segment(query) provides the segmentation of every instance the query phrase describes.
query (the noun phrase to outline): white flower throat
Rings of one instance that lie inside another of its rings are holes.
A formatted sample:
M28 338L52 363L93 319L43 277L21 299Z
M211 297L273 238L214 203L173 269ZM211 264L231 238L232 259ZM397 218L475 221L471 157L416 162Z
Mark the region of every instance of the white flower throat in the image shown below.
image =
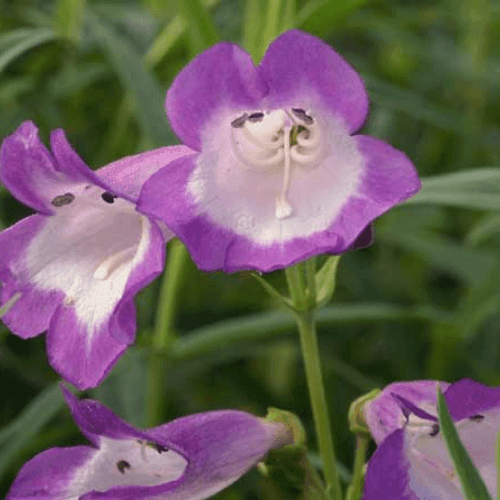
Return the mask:
M293 208L288 199L288 192L290 188L292 177L292 167L297 166L305 168L316 166L323 153L323 144L321 130L315 119L305 110L301 108L291 108L264 112L260 111L242 114L231 122L231 135L233 150L237 157L245 167L252 170L267 171L283 168L283 182L282 189L276 198L276 209L275 214L278 219L283 219L293 215Z

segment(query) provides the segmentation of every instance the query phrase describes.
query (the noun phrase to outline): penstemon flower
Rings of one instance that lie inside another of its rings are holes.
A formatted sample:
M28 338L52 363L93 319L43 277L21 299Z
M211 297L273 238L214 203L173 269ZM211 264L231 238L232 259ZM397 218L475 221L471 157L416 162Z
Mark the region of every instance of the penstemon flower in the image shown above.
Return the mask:
M391 384L377 397L366 404L364 411L365 419L378 446L368 465L365 482L364 500L441 500L464 500L459 480L441 434L437 417L437 399L436 394L438 381L418 381ZM496 437L500 427L500 388L491 388L469 379L463 379L450 385L440 382L449 411L462 441L484 481L491 495L496 496L497 471L495 463L495 449Z
M180 159L162 169L145 184L139 202L141 210L161 219L184 241L197 265L204 270L222 269L229 272L244 269L255 269L265 272L288 266L298 261L323 252L338 253L371 243L369 223L394 205L413 195L420 187L418 176L410 160L401 152L371 136L353 135L363 124L368 113L368 97L362 80L349 64L324 42L306 33L292 30L278 37L269 47L261 63L256 68L250 56L239 47L229 43L219 43L198 56L177 76L167 94L166 109L173 128L181 140L198 153Z
M51 133L52 155L41 143L36 125L26 121L10 136L3 141L0 152L0 179L16 198L38 212L0 233L0 298L2 304L17 299L3 319L12 332L23 338L31 338L47 330L47 350L49 362L65 379L81 389L96 386L136 336L134 295L160 273L164 263L165 241L172 237L170 231L160 228L154 220L136 210L136 202L140 189L146 178L168 162L190 152L189 148L182 146L161 149L122 159L94 172L88 167L69 145L61 129Z
M211 496L234 482L265 456L268 451L290 443L289 431L284 424L270 422L242 411L226 410L207 412L180 418L164 425L143 431L133 427L112 413L110 409L95 400L79 400L68 390L63 388L65 399L80 430L91 442L93 446L76 446L68 448L53 448L40 453L23 466L12 486L6 500L37 499L65 500L92 499L135 500L201 500Z

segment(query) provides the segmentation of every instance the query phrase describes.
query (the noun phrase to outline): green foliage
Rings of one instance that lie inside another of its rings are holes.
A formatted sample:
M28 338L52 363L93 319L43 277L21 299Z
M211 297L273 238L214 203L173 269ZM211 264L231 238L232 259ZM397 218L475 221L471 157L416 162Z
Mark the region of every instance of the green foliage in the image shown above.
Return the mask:
M354 458L354 448L346 417L349 404L364 392L395 380L439 377L450 381L467 376L492 384L500 384L500 256L500 173L500 108L500 32L497 27L498 9L486 12L486 1L475 4L482 13L475 24L464 1L454 6L444 1L414 3L399 0L389 2L320 0L307 1L235 0L174 2L159 0L87 1L70 0L3 1L0 16L0 140L28 118L36 122L45 141L51 129L64 127L70 140L87 163L95 167L139 151L178 142L167 123L163 103L169 83L192 56L219 39L243 44L257 61L274 35L294 26L321 36L363 74L371 100L371 112L363 132L379 137L407 153L423 177L423 190L408 202L384 215L375 224L375 242L371 248L345 254L333 280L337 257L317 258L316 298L325 306L317 312L319 344L338 457L347 478ZM249 274L200 273L188 259L183 271L171 317L174 341L160 353L165 374L158 382L164 392L160 410L163 422L191 412L230 407L241 408L263 415L268 406L286 408L301 416L313 450L317 449L293 315L278 305L286 283L281 271L264 276L271 295ZM46 360L44 338L20 340L2 326L0 330L0 471L0 497L4 496L22 462L43 448L75 444L72 429L61 428L59 414L68 416ZM157 322L157 305L161 284L157 281L138 296L138 339L102 385L91 393L136 426L148 422L148 384L149 350ZM282 489L273 477L259 480L255 473L214 498L229 500L259 499L286 500L300 497L300 488ZM6 228L29 213L2 188L0 192L0 227ZM308 455L317 470L322 466L314 453ZM277 467L278 479L287 475Z
M85 0L58 0L57 2L55 20L55 30L60 36L76 43L79 42L83 25L85 9Z
M454 465L456 471L460 479L463 494L467 500L492 500L483 481L461 441L447 408L443 394L439 390L438 395L438 411L440 428L449 453Z

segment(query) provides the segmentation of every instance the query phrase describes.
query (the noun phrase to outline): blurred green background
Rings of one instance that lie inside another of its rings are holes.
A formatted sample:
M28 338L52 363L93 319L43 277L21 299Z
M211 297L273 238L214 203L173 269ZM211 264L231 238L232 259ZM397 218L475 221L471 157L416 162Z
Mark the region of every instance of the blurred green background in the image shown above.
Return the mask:
M472 0L407 1L333 0L289 1L245 0L206 0L54 1L0 0L0 139L13 132L24 119L35 120L45 141L51 129L63 127L76 150L94 168L124 156L155 147L177 143L164 115L163 98L172 79L195 54L221 39L242 44L254 54L261 54L275 33L296 26L323 38L355 66L365 80L371 99L371 114L362 132L382 138L409 154L425 181L420 196L375 221L376 237L372 247L345 255L340 262L337 289L333 301L318 313L321 356L339 459L346 477L352 465L354 440L348 431L346 415L349 402L366 391L396 380L434 378L452 381L468 376L492 385L500 385L500 40L500 1ZM159 409L163 422L193 412L232 407L263 414L270 405L294 411L304 420L312 450L317 449L294 319L266 294L249 272L233 275L200 273L190 260L183 266L172 314L178 337L162 360L164 395ZM1 327L0 334L0 497L5 495L21 464L44 448L84 442L62 401L57 385L58 378L47 363L43 336L25 342ZM145 427L152 419L148 414L148 349L154 328L161 278L138 295L138 340L99 388L85 394L99 399L132 424ZM222 500L294 498L254 472L215 497ZM30 212L0 187L0 228L7 227ZM282 271L267 276L277 289L286 290Z

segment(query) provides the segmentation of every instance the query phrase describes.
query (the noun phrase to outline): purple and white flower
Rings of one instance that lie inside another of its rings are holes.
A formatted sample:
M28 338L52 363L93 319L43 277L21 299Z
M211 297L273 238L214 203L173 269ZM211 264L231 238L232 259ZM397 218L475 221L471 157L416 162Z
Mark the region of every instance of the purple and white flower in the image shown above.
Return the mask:
M164 264L165 241L172 237L170 231L163 229L152 219L136 210L136 202L142 185L149 176L170 161L189 153L190 149L182 146L164 148L122 159L94 172L83 161L69 145L62 130L54 130L51 135L52 155L39 140L37 127L31 122L25 122L10 136L3 141L0 152L0 180L17 199L38 212L0 233L0 303L4 304L13 299L18 299L2 319L14 334L26 339L47 331L47 351L50 364L67 380L81 389L97 386L134 338L136 329L134 295L160 273Z
M256 67L250 56L239 47L230 43L219 43L198 56L177 76L167 94L166 107L171 124L180 139L197 153L177 160L153 176L144 186L139 203L142 210L163 220L186 245L198 266L205 270L221 269L230 272L242 269L255 269L265 272L285 267L313 255L325 252L338 254L371 243L369 223L396 204L413 195L420 187L418 176L410 160L401 152L371 136L353 135L364 124L368 110L368 98L362 79L346 61L323 41L293 29L278 37L269 47L261 63Z
M92 445L49 449L36 456L24 465L13 483L6 500L84 500L110 499L117 500L201 500L209 497L233 483L265 456L268 451L290 443L289 431L284 424L270 422L242 411L230 410L214 411L187 416L148 430L138 430L119 418L109 409L96 400L79 400L68 390L63 388L65 399L80 430L91 441Z
M441 434L437 416L437 390L438 384L444 392L447 407L458 431L461 440L467 450L493 498L496 494L497 470L495 463L495 449L496 437L500 427L500 388L488 387L469 379L463 379L450 385L442 382L430 381L402 382L388 385L378 397L367 403L364 409L365 419L378 446L368 464L365 481L364 500L464 500L459 480Z

